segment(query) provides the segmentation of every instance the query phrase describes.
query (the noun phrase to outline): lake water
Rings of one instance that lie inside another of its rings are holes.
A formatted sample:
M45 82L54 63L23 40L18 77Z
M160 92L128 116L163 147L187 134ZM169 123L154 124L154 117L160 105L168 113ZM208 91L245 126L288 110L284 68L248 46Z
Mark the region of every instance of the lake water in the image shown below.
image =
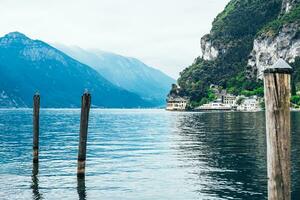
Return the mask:
M77 168L77 157L80 110L65 109L61 110L42 109L40 119L40 153L39 176L32 176L32 110L0 110L0 199L57 199L72 200L76 199L139 200L170 199L177 200L211 199L228 199L259 200L266 199L267 191L266 162L266 150L264 113L182 113L168 112L161 110L107 110L95 109L91 110L88 139L86 175L85 180L77 180L76 172ZM293 200L299 199L300 193L300 158L300 113L292 113L292 126Z

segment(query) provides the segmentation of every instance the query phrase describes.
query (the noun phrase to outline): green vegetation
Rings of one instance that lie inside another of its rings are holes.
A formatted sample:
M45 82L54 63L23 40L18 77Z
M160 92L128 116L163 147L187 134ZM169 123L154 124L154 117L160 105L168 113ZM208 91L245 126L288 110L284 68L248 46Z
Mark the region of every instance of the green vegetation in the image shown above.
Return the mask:
M276 36L284 25L296 22L300 22L300 5L298 5L289 12L283 15L266 25L258 34L259 35L265 35L270 37L271 36ZM300 33L300 31L299 29L296 35L299 37Z
M260 108L263 110L265 110L265 102L264 99L261 103L260 101Z
M212 101L218 98L216 96L212 90L208 90L208 100L210 101Z
M247 76L246 68L248 57L252 49L254 39L258 31L271 21L277 18L281 10L282 0L232 0L226 7L223 12L218 15L214 21L211 33L204 37L212 42L213 46L218 48L221 52L216 60L208 61L198 57L193 64L181 72L178 82L180 88L179 95L190 97L191 105L196 106L207 102L212 97L209 91L209 86L212 84L219 85L233 94L243 94L247 96L254 95L263 95L262 82L258 82L256 79L252 79Z
M277 18L281 10L282 0L231 0L225 8L223 12L218 15L214 21L213 24L211 35L218 37L223 37L220 39L228 38L232 38L234 39L242 37L251 35L252 36L256 34L264 25Z
M296 58L294 63L290 64L292 65L294 71L292 77L292 95L295 95L296 93L296 91L300 91L300 72L299 74L300 70L300 57Z
M230 79L227 83L226 88L227 86L227 91L232 94L237 95L242 94L240 95L251 96L255 95L259 96L263 96L264 92L263 91L263 85L262 81L247 79L244 74L241 73L236 76Z
M291 98L291 103L298 105L300 105L300 96L298 95L293 95Z
M251 91L249 90L242 90L241 93L243 95L247 96L247 97L255 95L260 96L262 97L264 94L264 88L262 87L258 87Z
M241 105L244 101L245 99L242 97L241 97L237 99L236 103L237 105Z

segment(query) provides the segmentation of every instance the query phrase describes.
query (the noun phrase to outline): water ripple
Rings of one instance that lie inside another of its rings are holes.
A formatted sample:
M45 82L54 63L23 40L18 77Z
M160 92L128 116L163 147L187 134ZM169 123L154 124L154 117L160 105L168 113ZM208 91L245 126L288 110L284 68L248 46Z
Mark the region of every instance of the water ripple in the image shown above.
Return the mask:
M264 113L186 113L166 112L162 110L123 110L111 109L107 110L97 109L91 109L88 140L86 178L82 180L76 178L77 157L80 110L76 109L42 109L40 125L40 159L38 176L32 176L32 114L30 109L11 110L3 108L0 112L0 168L0 181L5 184L0 184L0 197L6 199L130 199L219 199L241 199L245 200L266 199L266 155ZM300 150L300 113L292 113L293 125L293 200L300 195L300 184L298 180L300 164L299 154Z

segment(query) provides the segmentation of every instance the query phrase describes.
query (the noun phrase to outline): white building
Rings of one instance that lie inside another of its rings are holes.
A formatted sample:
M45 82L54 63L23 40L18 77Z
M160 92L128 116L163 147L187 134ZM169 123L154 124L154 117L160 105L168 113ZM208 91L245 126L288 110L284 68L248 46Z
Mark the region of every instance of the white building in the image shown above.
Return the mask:
M233 95L228 94L223 96L222 97L222 101L224 104L232 106L232 107L236 105L236 103L237 97Z
M203 111L207 110L205 111L214 110L218 110L220 111L225 110L223 111L227 110L231 110L233 108L229 105L227 105L223 103L221 99L217 99L219 100L216 100L207 104L205 104L196 108L195 110L200 110L198 111L205 110Z
M260 107L258 98L256 96L252 96L254 97L247 98L246 97L243 101L237 108L238 111L244 111L251 112L260 111L261 109Z
M186 98L178 97L169 97L167 101L167 103L166 110L171 111L182 111L186 110L187 106L188 100L184 99Z

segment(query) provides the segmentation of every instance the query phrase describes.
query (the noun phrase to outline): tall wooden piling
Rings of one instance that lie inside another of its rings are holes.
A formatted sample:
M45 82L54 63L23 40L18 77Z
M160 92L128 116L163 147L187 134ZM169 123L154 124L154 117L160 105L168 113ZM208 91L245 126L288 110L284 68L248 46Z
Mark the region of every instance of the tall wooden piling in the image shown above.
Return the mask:
M85 175L85 171L86 153L87 136L88 130L88 121L90 108L91 102L91 95L86 91L83 95L82 97L81 110L80 132L79 145L78 157L77 176L80 177L84 176Z
M265 69L264 74L265 103L266 113L266 123L267 145L268 185L268 200L291 200L291 163L290 159L291 155L290 122L290 100L291 86L290 82L292 69L284 60L280 59L272 67Z
M40 102L40 96L37 92L33 97L33 164L38 163L39 159L39 120Z

